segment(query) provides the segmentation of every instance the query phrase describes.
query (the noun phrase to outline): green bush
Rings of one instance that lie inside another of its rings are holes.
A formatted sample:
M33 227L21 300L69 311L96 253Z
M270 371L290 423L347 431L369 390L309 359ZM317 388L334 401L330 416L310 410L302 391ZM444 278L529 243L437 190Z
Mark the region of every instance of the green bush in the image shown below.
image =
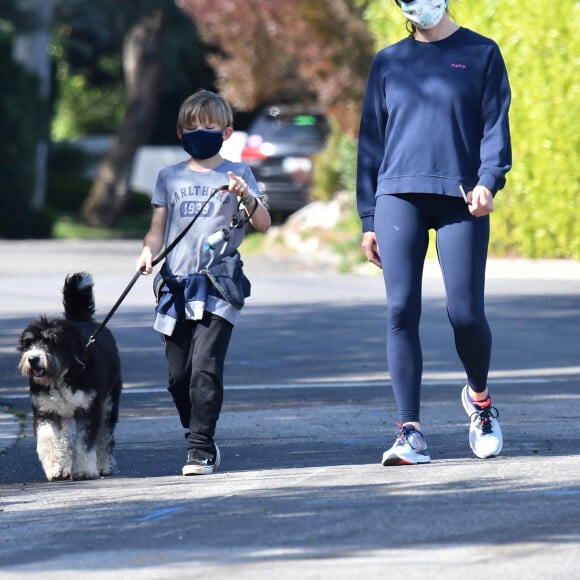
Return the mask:
M125 112L125 95L124 88L121 82L108 87L92 87L87 84L87 80L81 75L72 75L63 61L57 61L58 70L57 75L60 90L55 109L55 114L52 125L52 138L59 140L89 134L105 134L114 133L122 122Z
M73 144L61 143L53 143L50 149L48 160L46 202L48 206L61 212L78 214L92 186L92 180L83 174L93 161L92 156ZM125 213L129 215L136 213L149 213L151 209L150 195L142 192L130 191L128 197L127 206Z
M576 33L580 26L580 9L578 3L568 0L558 3L541 0L535 2L490 0L486 2L455 2L451 0L450 9L457 23L494 39L499 45L506 63L512 89L512 106L510 114L513 152L513 166L505 189L498 194L492 222L491 253L497 255L519 255L532 258L580 258L580 223L576 216L575 207L580 194L580 135L578 129L580 114L580 84L577 77L580 66L580 39ZM370 0L366 16L368 23L377 39L377 49L406 35L403 18L393 2Z
M57 211L77 214L80 210L87 196L92 185L92 181L88 178L71 173L65 172L49 171L47 179L47 205ZM136 191L130 191L128 197L127 205L124 214L144 213L149 213L151 210L151 199L149 194Z
M532 3L500 1L487 2L485 11L463 4L457 8L459 21L494 38L500 46L509 72L513 95L510 119L512 132L514 166L508 177L507 188L497 197L497 212L493 221L492 251L499 254L517 253L534 258L544 257L580 259L580 227L574 210L580 191L580 138L578 131L580 88L577 77L580 60L580 42L576 34L580 21L580 10L577 3L568 1L557 4L542 0Z
M27 211L15 213L12 220L3 221L0 217L0 224L2 221L3 235L9 239L44 239L52 237L53 228L57 219L57 215L49 206L38 209L29 208Z
M86 178L77 176L70 173L50 171L47 177L47 182L46 201L47 205L61 212L78 213L88 193L91 186L91 181Z
M48 170L56 172L81 174L88 169L93 161L92 156L81 148L73 143L64 141L60 142L52 142L49 149L48 160Z
M0 29L0 87L10 87L10 90L0 90L0 237L11 238L47 237L50 233L55 218L50 210L33 210L30 206L34 183L37 143L45 135L46 121L46 107L40 98L37 78L11 59L11 33Z
M357 144L341 132L337 124L333 123L326 148L317 155L314 160L314 180L312 190L312 196L315 200L328 201L340 192L344 195L348 196L341 213L341 218L327 243L334 253L340 256L339 269L349 271L356 264L366 260L360 246L361 238L361 224L356 208L356 168Z
M356 187L356 144L342 133L337 124L333 123L326 147L314 157L314 177L312 189L312 198L321 201L326 201L332 198L336 192L344 190L354 192Z
M312 199L319 201L327 201L331 199L335 193L341 189L341 169L338 157L338 145L340 136L334 127L325 148L313 157L314 174L311 192Z

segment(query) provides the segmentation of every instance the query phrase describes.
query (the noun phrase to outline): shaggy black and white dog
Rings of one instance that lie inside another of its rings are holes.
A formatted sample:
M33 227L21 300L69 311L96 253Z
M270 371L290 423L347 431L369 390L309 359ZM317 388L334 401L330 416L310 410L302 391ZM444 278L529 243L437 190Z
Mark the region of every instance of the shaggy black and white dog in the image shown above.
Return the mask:
M114 337L107 328L100 329L91 345L86 344L99 325L94 319L93 279L90 274L82 272L67 276L63 289L64 318L50 319L42 316L28 325L21 334L18 349L21 354L19 368L24 376L29 378L30 394L38 456L48 480L82 480L111 475L115 467L113 454L114 440L113 432L117 421L122 384L120 359Z

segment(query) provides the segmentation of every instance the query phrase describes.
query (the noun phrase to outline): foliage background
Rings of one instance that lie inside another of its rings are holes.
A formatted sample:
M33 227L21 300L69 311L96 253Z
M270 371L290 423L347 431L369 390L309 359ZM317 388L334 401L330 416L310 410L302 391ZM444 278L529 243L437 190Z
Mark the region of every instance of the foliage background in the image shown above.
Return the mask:
M143 15L159 8L163 9L165 21L163 32L162 49L164 64L164 77L160 89L161 101L150 144L176 144L175 121L181 101L197 87L214 85L214 73L205 61L206 49L199 39L195 25L176 5L175 0L133 0L129 2L114 0L100 0L96 3L85 0L55 0L54 30L50 49L54 64L54 112L51 129L53 140L72 139L86 135L114 134L122 122L126 112L126 98L122 67L122 51L126 33Z
M450 15L457 23L494 39L499 45L506 63L512 89L512 104L510 117L514 163L505 189L498 194L492 222L491 252L496 255L520 255L533 258L543 257L580 259L580 225L575 210L580 194L580 84L577 77L580 66L580 2L574 0L526 2L522 0L489 0L485 2L469 2L465 0L450 0ZM396 7L383 0L369 0L365 17L375 36L377 49L401 38L406 34L402 17Z
M39 95L39 84L37 76L28 72L20 65L11 60L11 48L12 28L0 25L0 216L0 231L2 235L12 238L17 237L23 232L30 238L41 238L49 236L54 218L49 209L33 209L30 205L34 183L34 169L36 154L37 142L46 136L48 129L48 116Z
M360 258L360 223L355 211L356 135L361 99L373 52L407 35L404 19L393 0L299 0L289 3L267 0L138 0L128 3L111 0L56 0L52 43L53 89L48 109L35 101L35 81L9 59L14 19L10 7L19 6L21 0L0 0L0 86L0 122L0 236L45 236L54 218L49 208L43 213L25 210L30 191L35 142L52 128L53 137L75 137L98 131L112 134L123 120L126 108L120 56L126 31L142 14L163 5L169 22L163 44L165 75L162 85L159 117L150 144L175 143L174 119L182 98L201 86L218 88L238 105L236 125L241 118L247 122L254 108L283 97L314 100L330 115L333 131L329 146L315 161L315 198L330 199L338 192L348 192L350 204L344 212L340 252ZM511 119L514 164L505 189L497 197L492 223L491 254L580 259L580 233L574 205L580 194L579 80L580 50L580 2L574 0L525 2L521 0L489 0L485 2L450 0L451 15L458 23L497 40L506 62L513 92ZM52 149L48 197L54 211L72 197L77 207L91 184L75 185L69 175L61 175ZM81 166L69 159L64 165Z

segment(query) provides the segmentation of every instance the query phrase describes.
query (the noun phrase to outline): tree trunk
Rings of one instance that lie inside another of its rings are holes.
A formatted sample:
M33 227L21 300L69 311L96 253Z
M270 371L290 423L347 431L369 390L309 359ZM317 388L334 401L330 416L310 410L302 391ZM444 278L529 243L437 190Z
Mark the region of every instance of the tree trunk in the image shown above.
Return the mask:
M127 32L123 48L123 63L126 89L127 109L124 119L113 140L81 211L83 220L89 225L95 227L111 227L117 223L127 203L130 176L134 157L138 148L146 142L154 124L159 103L159 87L163 69L161 50L162 12L158 10L141 18L135 26Z

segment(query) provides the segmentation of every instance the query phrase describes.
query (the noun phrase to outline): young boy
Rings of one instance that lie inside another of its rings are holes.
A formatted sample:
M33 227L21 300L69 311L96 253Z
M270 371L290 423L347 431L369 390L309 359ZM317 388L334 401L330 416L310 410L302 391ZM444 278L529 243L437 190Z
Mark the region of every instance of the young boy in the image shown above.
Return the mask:
M226 160L219 155L221 144L233 134L233 114L229 105L221 96L206 90L199 90L184 101L178 114L177 133L190 159L160 170L152 199L153 211L150 228L144 238L142 252L135 266L150 275L154 257L183 231L195 216L199 215L185 236L167 256L161 271L162 283L156 286L158 302L154 328L164 335L170 390L183 427L187 429L188 455L182 470L183 475L200 475L213 473L220 463L220 451L213 439L223 400L223 378L225 358L233 327L239 318L241 305L228 300L226 295L217 292L206 272L214 270L226 260L240 258L237 249L243 241L245 226L248 220L258 232L266 232L271 224L270 214L260 199L257 184L248 166Z

